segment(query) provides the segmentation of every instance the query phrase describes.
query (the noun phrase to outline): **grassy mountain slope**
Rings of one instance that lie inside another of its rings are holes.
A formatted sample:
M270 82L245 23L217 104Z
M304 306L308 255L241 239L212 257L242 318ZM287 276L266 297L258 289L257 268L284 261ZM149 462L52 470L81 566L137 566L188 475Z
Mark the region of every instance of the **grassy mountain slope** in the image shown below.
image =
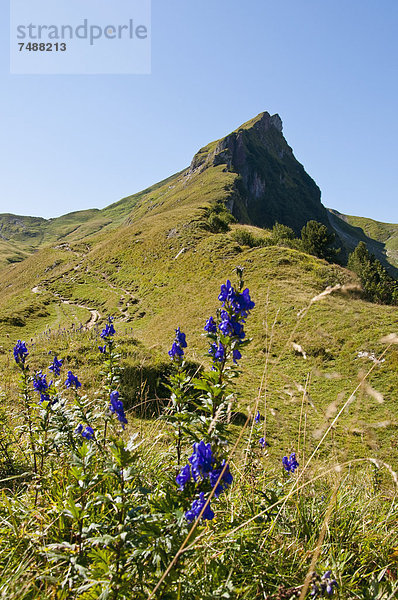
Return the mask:
M339 233L340 237L344 242L348 250L351 251L355 248L359 241L363 241L367 244L369 251L375 255L396 277L398 274L398 224L384 223L367 218L345 215L330 209L329 214L333 226Z
M263 236L265 231L252 225L234 225L228 233L210 233L209 215L215 202L228 205L234 212L241 211L241 220L253 223L259 205L267 208L259 217L267 219L273 200L261 184L267 177L260 164L278 162L282 178L276 192L282 206L282 190L289 191L284 201L302 192L312 216L323 220L319 191L303 170L296 182L290 177L298 164L288 150L277 158L283 140L278 119L264 113L221 141L212 143L196 155L189 169L101 211L84 211L48 221L2 216L5 244L28 256L23 261L3 267L0 282L0 362L5 369L16 339L33 340L37 360L51 350L63 352L69 366L83 368L86 386L91 387L99 357L84 335L97 336L95 326L88 333L76 332L80 323L94 325L97 320L113 313L116 318L131 379L125 382L125 395L131 408L145 389L152 399L159 391L154 384L168 367L167 351L177 325L188 334L190 359L202 363L206 351L201 334L205 320L215 310L219 286L228 277L233 279L235 266L241 265L257 306L247 327L254 341L243 364L245 372L240 387L242 401L251 403L260 384L266 360L271 372L268 376L269 421L276 450L280 452L288 432L296 429L302 398L302 387L309 376L308 427L314 437L329 417L331 403L339 403L356 387L358 372L373 366L369 358L383 351L382 337L396 331L396 308L366 303L353 293L344 296L338 291L309 306L312 299L328 286L356 282L353 273L297 251L278 247L249 248L233 240L233 229L242 228ZM398 465L397 421L396 417L398 353L392 348L381 365L375 365L369 382L384 398L382 405L364 388L357 396L355 408L344 416L344 427L333 439L333 451L361 455L371 450ZM287 404L292 415L291 421L280 415ZM354 226L339 220L341 230ZM302 346L305 357L293 347L293 343ZM312 200L302 190L305 185Z
M257 304L247 328L254 340L242 365L244 372L239 388L244 407L252 402L260 384L271 336L272 346L268 361L270 372L268 378L269 423L274 453L281 452L287 435L296 431L302 398L302 389L309 374L311 381L308 409L308 430L313 444L327 419L328 407L335 402L339 405L356 386L358 372L373 366L369 358L357 356L361 352L380 354L384 348L379 338L396 330L396 308L366 303L353 295L331 294L313 305L302 318L297 315L329 284L356 282L350 272L297 251L276 247L250 249L238 245L231 237L232 232L212 235L203 228L199 201L197 211L192 212L178 203L164 211L158 206L151 210L141 204L142 216L130 224L92 239L90 246L80 244L43 250L3 271L0 292L0 336L3 347L2 367L7 363L14 341L21 338L35 342L37 361L43 361L49 349L63 352L70 367L82 369L85 386L90 387L98 361L96 343L74 333L79 323L90 320L90 310L97 310L102 317L114 313L121 341L128 350L124 360L131 378L126 384L125 393L128 407L134 406L142 391L139 380L152 399L151 377L159 378L168 365L167 351L177 325L187 332L190 359L198 363L207 362L205 345L201 335L205 319L216 310L219 286L228 277L233 278L236 265L244 266L246 281ZM372 452L398 465L396 405L396 376L398 353L391 349L384 363L378 365L370 379L371 385L383 395L385 401L381 405L364 389L357 398L358 404L345 416L343 428L325 450L356 456ZM301 345L308 358L296 353L292 343ZM286 420L286 403L292 418ZM131 351L132 334L136 345Z
M122 224L138 218L147 210L156 211L161 207L172 208L175 203L184 203L196 209L198 202L222 201L240 221L262 227L273 225L276 221L285 223L297 231L311 218L328 224L327 213L320 201L320 190L295 158L282 133L282 123L278 115L271 116L266 111L243 125L226 137L210 144L196 154L189 168L139 193L121 200L101 210L88 210L71 213L58 218L49 220L11 215L0 215L0 234L2 242L0 249L0 265L22 260L30 253L46 245L56 243L67 243L86 240L100 232L107 232Z
M28 217L10 214L0 214L0 268L11 263L19 262L40 248L48 246L55 243L64 244L88 239L95 234L115 229L128 217L139 200L176 177L176 175L139 193L123 199L101 210L97 209L92 209L73 212L60 217L47 220L42 218Z
M102 584L119 597L147 597L181 544L170 543L172 531L186 539L180 492L175 485L174 439L169 425L157 417L171 396L164 383L172 368L168 353L178 326L187 334L186 358L195 372L210 365L207 340L202 335L206 319L220 308L219 289L228 277L234 282L237 265L244 269L245 282L256 305L244 326L253 343L244 348L231 404L230 447L237 441L237 451L229 456L234 485L218 500L212 499L217 518L197 528L198 536L176 563L182 573L170 598L219 597L226 589L230 598L298 598L311 560L320 549L316 569L320 574L331 568L339 583L338 598L365 597L361 590L393 598L397 572L388 555L396 534L395 506L390 477L398 467L398 346L382 339L397 332L397 308L362 301L354 273L294 249L277 246L249 247L239 231L263 238L271 234L252 223L267 219L297 194L313 217L324 218L315 183L303 172L297 181L290 179L296 159L276 157L281 138L277 118L264 134L262 115L238 129L227 143L214 142L198 153L189 169L101 211L84 211L48 221L3 214L0 250L6 258L0 276L0 433L3 480L0 556L5 566L1 585L8 599L69 596L98 597ZM74 390L67 390L68 403L39 403L36 391L22 401L12 349L18 338L28 342L30 372L47 368L56 353L63 361L61 379L71 369L82 384L75 396L75 421L68 438L73 454L62 453L66 420L59 420L58 429L44 429L53 415L72 415ZM113 414L103 432L96 425L109 410L106 356L99 352L102 326L109 315L115 316L115 340L123 368L119 387L128 419L124 432ZM127 576L135 577L135 568L121 568L126 594L120 595L114 580L125 532L138 542L128 548L128 556L144 556L134 592ZM105 440L112 430L116 435L109 438L109 452L116 458L120 441L129 440L132 470L116 459L103 477L98 469L107 448ZM356 225L331 215L350 244L365 234L365 223ZM272 194L263 189L268 160L286 174ZM214 226L219 206L227 205L242 222L227 229ZM37 458L29 439L42 444L42 473L32 478L27 466ZM297 451L299 470L290 476L282 470L281 457ZM95 427L95 438L82 447L76 424L85 422ZM381 250L395 233L376 224L371 232ZM243 428L249 409L258 409L263 417ZM85 461L93 448L98 448L98 468ZM193 595L185 584L197 580L202 582ZM31 414L39 429L36 439L31 436ZM64 585L79 585L84 582L77 595ZM268 446L261 450L259 436L265 435ZM377 468L374 460L385 461L387 469ZM144 498L152 499L146 518ZM74 570L79 559L85 569ZM192 450L184 443L184 456Z
M279 116L264 112L242 125L226 137L208 144L195 155L189 168L136 194L123 199L101 210L94 209L74 212L51 220L6 214L0 215L0 267L23 260L38 249L49 245L88 241L99 233L107 233L125 223L130 223L138 219L147 211L156 211L171 208L177 203L189 205L193 210L212 201L222 202L232 212L239 222L262 227L271 227L277 221L293 228L297 234L308 220L314 219L324 223L335 230L346 251L351 251L361 239L366 241L370 250L397 275L390 265L398 266L398 245L396 233L398 226L380 223L358 217L349 217L333 211L327 212L320 201L320 190L294 156L282 133L282 122Z

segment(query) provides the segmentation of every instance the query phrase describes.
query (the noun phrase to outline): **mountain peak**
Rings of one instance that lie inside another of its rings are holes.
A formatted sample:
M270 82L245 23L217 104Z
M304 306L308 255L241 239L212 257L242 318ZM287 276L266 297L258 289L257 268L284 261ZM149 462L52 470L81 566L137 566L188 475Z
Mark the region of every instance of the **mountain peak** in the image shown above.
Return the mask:
M283 129L283 125L281 117L277 113L271 116L269 112L265 111L243 124L234 131L237 132L241 130L255 129L259 130L266 131L271 127L275 127L281 134Z
M304 168L296 159L282 132L283 126L281 118L278 114L271 115L265 111L243 124L227 136L204 147L193 157L188 174L200 173L208 168L223 167L223 171L235 173L237 177L233 199L228 203L228 207L239 222L251 224L262 227L271 227L277 222L289 225L297 234L309 220L316 220L329 226L328 215L320 199L320 190L312 178L305 172Z
M283 126L282 121L279 115L275 114L271 116L269 112L265 111L241 125L231 133L221 139L211 143L199 150L192 160L190 168L191 173L199 169L202 170L209 166L216 166L225 162L231 168L233 160L233 156L241 145L244 138L255 137L263 147L268 148L271 140L272 134L279 134L281 139L285 141L282 133ZM240 162L239 156L236 156L237 161ZM290 149L285 142L285 146Z

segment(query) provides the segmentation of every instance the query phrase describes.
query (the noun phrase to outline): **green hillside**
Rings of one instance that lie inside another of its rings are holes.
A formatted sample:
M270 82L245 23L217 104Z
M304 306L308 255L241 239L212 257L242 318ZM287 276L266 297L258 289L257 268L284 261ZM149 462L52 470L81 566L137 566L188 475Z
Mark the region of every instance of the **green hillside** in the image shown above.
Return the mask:
M370 252L396 277L398 276L398 225L394 224L379 222L368 218L345 215L330 209L329 214L330 222L347 250L351 252L357 245L361 241L365 242Z
M203 148L195 155L189 168L139 193L124 199L102 210L80 211L49 220L11 215L0 215L0 233L3 245L0 249L0 264L16 262L37 249L54 242L65 243L85 240L96 234L109 231L125 222L137 219L146 212L173 208L177 203L189 205L194 209L209 202L223 202L240 222L262 227L269 227L278 221L290 226L298 233L303 225L311 218L328 224L327 212L320 201L320 190L295 158L282 133L282 123L278 115L271 116L265 111L226 137Z
M275 356L284 353L275 372L273 401L277 410L286 401L285 386L302 385L308 373L319 373L312 383L317 396L317 409L310 418L315 427L330 401L330 394L338 395L352 386L365 361L358 359L359 352L379 353L383 348L380 338L396 330L396 308L365 303L355 292L343 295L337 291L312 307L305 318L297 323L297 313L328 286L358 283L353 273L298 251L277 246L250 248L236 241L235 230L246 230L262 239L270 233L254 225L259 219L270 224L281 217L279 210L289 210L291 219L323 218L328 214L320 202L318 188L294 157L281 132L279 116L263 113L222 140L211 144L197 153L189 169L102 210L83 211L48 220L2 215L3 244L10 256L11 248L25 260L3 267L0 283L0 340L6 361L15 339L41 339L52 348L73 329L88 323L91 328L100 319L113 314L126 332L130 330L143 349L145 369L157 369L156 363L167 364L167 350L175 327L180 326L191 336L192 360L202 362L203 346L200 331L212 306L211 301L223 280L233 277L234 267L241 265L258 307L251 324L254 341L241 385L249 398L255 395L263 367L266 329L277 318L273 340ZM370 424L363 417L355 427L361 431L360 438L352 437L357 452L366 438L384 453L396 437L394 370L383 364L378 370L375 382L387 401L379 406L369 405ZM374 244L388 243L393 237L394 227L375 223L372 231L363 224L367 232L378 237ZM231 225L228 232L217 225L225 205L247 225ZM363 230L329 213L340 233L366 235ZM256 187L277 173L284 173L280 183L260 194ZM297 357L292 343L302 345L307 358L303 360ZM292 209L296 197L300 197L308 212L304 215L299 205ZM388 359L390 367L396 364L397 358L392 350ZM375 422L390 423L385 428L377 429ZM136 359L131 358L133 370L138 368ZM127 393L133 396L138 392L132 388ZM298 409L292 399L292 412ZM332 372L337 378L326 379Z
M282 135L280 118L263 113L228 136L199 150L188 169L102 210L83 211L48 220L2 214L0 248L3 264L0 276L0 467L2 490L0 501L0 596L12 600L152 599L189 600L193 598L296 600L331 585L331 593L342 599L392 600L396 593L398 429L398 362L397 307L365 302L355 273L278 242L268 245L272 225L279 220L299 231L308 218L332 223L347 251L364 237L385 261L396 227L326 212L320 201L319 189L295 158ZM247 309L218 294L228 278L236 287L241 272L255 305ZM244 337L220 336L222 308L244 328ZM186 334L185 363L168 355L178 328ZM238 363L216 359L220 339ZM219 326L206 340L204 326L211 315ZM199 511L204 502L199 492L211 501L201 520ZM203 457L192 443L208 442ZM63 361L58 375L54 369L54 356ZM217 339L210 355L208 342Z
M102 210L96 209L83 210L69 213L60 217L47 220L42 218L20 216L11 214L0 214L0 268L11 263L19 262L40 248L56 244L66 244L86 239L99 232L112 230L119 226L129 215L139 200L176 177L174 176L139 193L119 201Z
M379 354L385 348L380 339L396 330L396 308L371 304L356 297L354 292L343 295L337 291L314 304L303 318L297 316L325 287L356 282L353 273L297 251L279 247L249 248L238 245L232 237L235 225L230 232L215 234L207 231L200 200L193 212L194 198L189 197L189 209L181 202L159 205L150 210L158 197L154 195L150 203L141 205L136 209L142 214L113 232L91 238L90 243L79 243L42 249L22 262L3 270L0 291L0 337L6 363L15 339L35 340L38 347L67 352L72 365L78 364L87 371L87 383L91 380L92 358L86 363L78 359L80 343L85 347L84 337L75 339L70 331L81 323L92 322L93 314L116 316L120 331L133 336L143 350L125 358L137 382L138 373L161 373L168 363L167 352L175 327L180 326L188 335L191 360L202 363L204 348L200 332L214 305L213 300L222 281L233 276L236 265L244 266L246 279L257 305L250 324L250 335L255 339L247 357L241 387L242 396L249 401L255 396L264 366L269 329L274 322L272 355L278 358L273 375L269 379L270 402L274 410L279 411L289 401L293 429L300 409L300 389L311 372L311 395L315 407L308 416L309 428L315 431L320 425L331 401L355 388L357 373L371 364L366 358L359 358L361 352ZM380 406L371 399L362 402L362 410L348 415L340 452L366 453L369 447L398 466L397 448L392 444L396 438L396 370L398 355L393 349L369 380L386 399ZM276 446L282 448L288 422L282 425L275 416L270 419ZM125 390L129 406L135 406L138 390L134 386ZM302 346L306 359L296 353L293 343ZM168 194L163 187L156 191L163 199ZM175 184L182 195L184 187L181 180ZM155 391L149 380L148 394ZM210 180L209 195L216 181ZM262 230L249 228L261 236ZM75 350L71 353L69 340ZM43 351L38 350L38 361Z
M0 215L0 267L23 260L39 248L77 242L89 241L100 233L105 234L125 223L131 223L150 210L156 212L172 208L177 203L189 206L194 210L199 206L205 207L209 202L222 202L240 223L269 229L277 222L291 227L298 235L308 220L316 220L325 224L337 233L337 243L343 246L342 260L361 240L366 242L371 252L396 275L394 267L398 267L396 225L385 224L359 217L350 217L324 208L320 200L320 190L295 157L282 132L282 122L279 116L264 112L249 121L224 138L211 143L197 152L188 168L138 193L123 199L101 210L95 209L78 211L49 220L8 214Z

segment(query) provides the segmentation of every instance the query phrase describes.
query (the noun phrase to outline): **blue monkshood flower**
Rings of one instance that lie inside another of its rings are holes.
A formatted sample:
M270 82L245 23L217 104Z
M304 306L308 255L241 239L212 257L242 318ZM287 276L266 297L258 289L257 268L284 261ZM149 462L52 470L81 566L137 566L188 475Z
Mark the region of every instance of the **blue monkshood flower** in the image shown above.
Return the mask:
M222 478L216 488L214 493L215 497L219 497L219 496L228 486L232 484L233 480L233 477L229 469L229 464L228 464ZM209 477L211 486L213 487L215 486L220 475L225 465L226 460L223 460L220 468L211 471Z
M214 342L211 346L209 352L213 357L214 362L221 362L224 360L225 356L225 348L221 342L220 342L218 346Z
M105 354L106 354L106 350L107 346L105 345L103 346L99 346L98 348L100 352L100 353Z
M225 357L225 348L223 344L219 343L219 345L214 355L214 359L217 361L223 361Z
M19 363L23 366L25 362L25 360L28 355L28 352L25 341L18 340L13 350L14 355L14 359L18 365Z
M242 358L242 355L240 351L236 348L233 351L233 361L236 365L238 363L236 362Z
M338 584L336 580L332 580L327 584L326 589L326 593L327 591L328 595L332 595L334 590L333 586L339 587L338 586Z
M318 596L325 597L325 595L331 596L334 591L334 587L338 588L338 583L333 577L330 570L329 570L320 578L318 574L313 572L312 583L312 587L311 596Z
M230 303L234 301L236 297L236 294L234 289L230 281L231 280L227 280L226 284L221 285L221 289L220 293L218 297L219 301L223 302L223 306L224 306L226 302L231 302Z
M204 329L204 330L212 334L217 332L217 326L212 316L211 316L206 322Z
M178 357L182 357L184 354L184 352L180 346L175 342L174 341L171 349L168 353L171 358L173 359L177 356Z
M93 438L94 434L94 431L92 427L88 426L86 426L86 427L82 433L81 432L82 437L83 437L89 440Z
M210 345L209 354L213 356L213 359L218 347L216 343L213 343Z
M185 333L181 332L179 327L174 331L176 332L176 336L175 340L178 345L182 348L186 348L187 346L186 337Z
M110 393L110 404L109 408L110 412L116 414L117 418L121 422L123 430L128 421L125 415L123 403L119 398L119 391L114 391Z
M234 320L232 320L233 332L233 336L235 336L242 340L246 337L245 336L244 328L243 324L238 321Z
M39 371L34 374L33 385L34 390L40 394L40 401L41 403L50 401L50 397L47 392L51 386L53 382L51 381L48 385L46 378L46 374L43 374L42 371Z
M53 361L53 363L49 366L49 370L53 372L56 377L58 377L60 374L60 369L63 363L63 360L58 360L57 356L55 354Z
M226 284L221 286L221 291L218 298L223 304L224 307L226 303L229 303L239 318L246 318L249 312L254 308L255 304L250 297L249 289L247 288L241 293L235 291L229 280L227 280Z
M104 339L107 338L111 337L116 334L113 324L112 320L113 321L112 317L108 317L108 322L105 327L102 331L100 335L100 337Z
M185 516L187 520L191 522L198 517L206 503L206 498L205 500L204 492L201 492L198 499L193 501L192 506L190 510L186 511ZM214 519L214 513L211 508L209 503L208 503L202 515L202 519L209 520Z
M187 347L186 337L184 333L181 332L179 326L175 331L176 335L171 349L168 353L173 360L177 357L178 361L184 354L183 348Z
M183 490L185 486L191 479L190 465L188 463L186 466L181 468L180 472L176 477L176 482L179 487L180 490Z
M299 464L296 459L296 455L294 452L289 456L291 457L284 456L282 460L282 463L284 467L287 472L292 472L292 473L296 470L299 465Z
M251 310L255 307L255 303L251 300L249 290L247 287L243 292L235 295L235 297L231 303L235 311L240 314L241 317L246 318Z
M238 321L239 315L234 315L231 317L227 311L223 310L221 313L221 320L219 328L223 335L228 336L232 336L237 337L241 340L243 340L245 336L244 327L242 323Z
M257 411L254 419L255 423L259 423L260 421L261 416L259 411Z
M203 440L198 443L193 443L193 453L189 459L192 469L192 477L196 483L200 476L203 480L207 477L212 469L212 466L214 461L211 448L211 444L209 443L206 445Z
M223 310L220 315L221 317L221 321L219 325L219 328L223 335L228 336L232 335L234 329L233 325L231 321L231 317L227 311Z
M92 427L88 426L84 427L81 423L76 427L75 432L75 434L81 434L85 439L89 440L93 438L94 436L94 431Z
M328 570L322 577L322 584L325 585L326 583L326 591L328 595L332 595L334 590L334 586L338 587L337 581L334 579L331 573L331 570Z
M268 441L267 443L264 437L262 437L259 439L259 443L263 449L268 446L269 446Z
M68 388L73 387L77 388L81 387L81 384L78 379L76 375L75 377L71 371L68 371L67 378L65 382L65 386Z
M46 374L43 374L42 371L39 371L34 374L33 383L33 389L39 393L45 392L48 388L49 387L46 378Z

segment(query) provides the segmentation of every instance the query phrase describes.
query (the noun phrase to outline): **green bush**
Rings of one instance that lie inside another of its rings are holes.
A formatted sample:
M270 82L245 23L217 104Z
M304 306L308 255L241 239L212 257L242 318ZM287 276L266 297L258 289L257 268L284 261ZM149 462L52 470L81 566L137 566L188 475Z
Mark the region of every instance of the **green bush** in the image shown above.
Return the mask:
M264 237L257 237L251 232L247 230L243 229L238 229L233 232L231 236L234 241L243 246L247 246L252 248L255 247L263 247L271 244L270 240Z
M205 217L205 221L204 225L206 229L213 233L224 233L230 230L230 224L236 222L236 220L233 216L228 210L224 203L220 202L215 202L209 206L211 207L204 209Z
M335 240L335 234L329 231L329 229L323 224L313 220L310 220L302 229L301 234L302 246L305 252L326 260L333 261L336 257L339 251L335 248L331 247Z
M348 267L358 275L361 281L364 291L365 297L371 301L380 303L398 305L398 283L387 271L380 262L372 255L368 251L365 243L361 241L349 256L348 263Z
M283 245L286 241L290 241L295 239L295 234L293 230L289 227L285 225L279 223L275 223L272 230L272 239L274 244L279 245Z
M295 236L294 231L289 227L279 223L276 223L273 227L270 237L257 236L245 229L238 229L232 233L232 238L238 243L243 246L255 247L276 246L274 245L285 246L292 248L300 249L300 245L299 241Z

